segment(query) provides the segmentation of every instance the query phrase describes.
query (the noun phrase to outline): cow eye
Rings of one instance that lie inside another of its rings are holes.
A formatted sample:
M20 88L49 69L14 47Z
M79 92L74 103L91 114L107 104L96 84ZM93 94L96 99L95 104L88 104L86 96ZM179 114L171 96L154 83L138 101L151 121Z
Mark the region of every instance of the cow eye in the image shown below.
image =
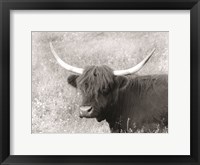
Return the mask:
M88 88L88 83L85 83L85 88Z
M109 92L108 88L103 88L101 93L105 96L105 94L106 96Z

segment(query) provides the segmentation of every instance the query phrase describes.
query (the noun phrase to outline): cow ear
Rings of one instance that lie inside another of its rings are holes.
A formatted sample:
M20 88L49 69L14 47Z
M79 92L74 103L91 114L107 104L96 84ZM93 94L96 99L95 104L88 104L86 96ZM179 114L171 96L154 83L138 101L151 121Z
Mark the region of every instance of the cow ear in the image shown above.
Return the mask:
M76 88L77 86L77 84L76 79L80 76L76 75L70 75L67 80L69 84Z
M126 87L127 83L128 85L128 81L127 77L123 76L116 76L115 79L115 83L116 83L118 88L121 89L125 87Z

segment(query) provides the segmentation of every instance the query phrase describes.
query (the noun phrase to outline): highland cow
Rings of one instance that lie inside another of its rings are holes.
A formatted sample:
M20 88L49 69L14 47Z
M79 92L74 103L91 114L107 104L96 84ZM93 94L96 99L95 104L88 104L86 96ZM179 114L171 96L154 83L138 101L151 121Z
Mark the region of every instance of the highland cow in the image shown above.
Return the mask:
M98 122L105 120L107 121L110 127L111 132L136 132L139 130L143 130L143 132L151 132L158 129L168 128L168 76L166 75L133 76L133 74L140 70L148 61L153 54L155 49L144 59L140 63L133 67L128 69L122 70L118 70L114 71L109 67L105 65L99 66L88 66L83 69L74 67L64 62L59 58L54 49L51 42L50 47L52 52L60 65L69 71L75 73L68 77L68 83L74 87L80 90L82 94L82 102L79 113L80 117L91 118L96 118Z

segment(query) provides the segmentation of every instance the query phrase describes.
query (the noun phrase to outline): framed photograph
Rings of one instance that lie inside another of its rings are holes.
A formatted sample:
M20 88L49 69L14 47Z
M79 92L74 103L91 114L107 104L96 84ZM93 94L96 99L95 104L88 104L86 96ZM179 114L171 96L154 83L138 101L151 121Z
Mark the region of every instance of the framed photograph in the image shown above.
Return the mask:
M149 164L154 163L167 164L199 164L199 155L200 149L198 140L200 136L199 125L200 116L199 109L199 71L199 28L200 4L199 0L189 1L149 1L137 0L123 1L119 0L109 1L72 1L66 0L62 1L48 0L39 1L23 0L2 0L0 4L1 12L0 23L2 40L0 44L1 56L1 110L1 139L1 164L62 164L83 164Z

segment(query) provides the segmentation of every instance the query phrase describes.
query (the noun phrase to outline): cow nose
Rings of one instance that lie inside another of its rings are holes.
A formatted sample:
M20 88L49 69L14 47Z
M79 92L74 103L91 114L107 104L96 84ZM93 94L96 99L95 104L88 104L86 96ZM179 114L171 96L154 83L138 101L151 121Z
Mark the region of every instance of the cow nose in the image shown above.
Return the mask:
M81 106L80 109L80 117L85 117L89 116L91 111L92 111L92 106Z
M82 112L90 112L92 110L92 106L81 106L80 109Z

